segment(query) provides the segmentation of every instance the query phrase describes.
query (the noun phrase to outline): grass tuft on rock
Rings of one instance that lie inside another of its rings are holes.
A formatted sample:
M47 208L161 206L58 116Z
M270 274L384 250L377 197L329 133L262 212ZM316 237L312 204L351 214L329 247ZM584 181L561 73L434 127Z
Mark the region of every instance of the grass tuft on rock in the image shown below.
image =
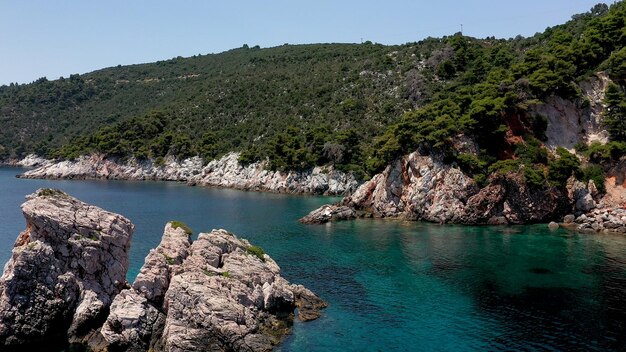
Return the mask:
M250 254L254 255L264 262L265 262L265 256L264 258L265 253L263 249L257 246L250 246L246 248L246 252Z
M45 197L68 197L68 195L64 192L58 189L44 188L45 189L40 189L37 194L38 196Z
M193 231L189 226L184 223L180 221L171 221L170 223L173 229L174 228L175 229L182 228L187 235L191 236L193 233Z

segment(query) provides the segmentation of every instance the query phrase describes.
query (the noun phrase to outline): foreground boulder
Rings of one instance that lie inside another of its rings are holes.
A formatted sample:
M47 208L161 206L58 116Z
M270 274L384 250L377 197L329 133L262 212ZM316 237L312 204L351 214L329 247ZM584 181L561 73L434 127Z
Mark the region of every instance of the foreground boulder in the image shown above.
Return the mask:
M16 240L11 259L6 265L0 281L0 350L8 350L20 345L25 351L52 342L61 341L81 342L100 327L104 321L110 305L114 298L125 286L128 266L128 252L134 225L124 217L84 203L60 191L43 189L27 197L27 201L21 207L27 223L27 228Z
M95 339L90 346L95 350L156 351L270 351L290 330L293 320L293 311L298 308L301 321L319 318L320 309L327 305L305 287L290 284L280 276L280 267L259 248L223 230L215 230L210 233L201 233L196 241L192 243L187 232L168 223L160 245L147 256L145 263L133 286L116 297L112 305L110 314L101 330L102 341Z

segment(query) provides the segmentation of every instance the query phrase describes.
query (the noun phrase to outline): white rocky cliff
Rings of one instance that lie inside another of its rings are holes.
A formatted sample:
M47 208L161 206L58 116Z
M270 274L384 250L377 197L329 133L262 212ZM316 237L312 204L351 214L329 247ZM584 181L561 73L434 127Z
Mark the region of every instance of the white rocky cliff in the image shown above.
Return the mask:
M587 80L579 84L582 95L582 99L577 102L568 100L557 96L551 96L543 103L531 106L530 113L536 115L540 115L546 118L548 123L546 131L546 146L552 149L563 147L571 151L577 143L590 144L594 142L607 143L610 136L602 124L603 118L602 113L604 109L604 93L610 81L609 77L602 71Z
M292 171L286 173L268 170L264 162L243 165L238 162L239 153L230 153L217 160L213 160L204 166L201 158L195 157L179 161L169 157L162 165L158 165L148 160L141 161L133 159L124 162L98 155L84 156L72 161L63 161L48 163L36 169L27 172L20 177L29 178L76 179L160 180L186 182L193 185L286 193L346 195L357 189L358 183L354 176L335 170L330 167L316 167L307 171L298 172Z
M5 266L0 282L0 346L33 345L44 344L54 340L81 341L101 325L113 299L125 285L128 266L128 252L134 225L124 217L84 203L59 191L46 189L35 192L21 207L28 226L17 238L11 259Z

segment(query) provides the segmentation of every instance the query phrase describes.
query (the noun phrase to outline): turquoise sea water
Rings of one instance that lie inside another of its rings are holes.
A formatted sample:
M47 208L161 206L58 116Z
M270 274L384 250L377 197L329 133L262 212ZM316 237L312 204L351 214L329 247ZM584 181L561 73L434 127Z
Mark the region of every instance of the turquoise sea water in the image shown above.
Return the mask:
M280 351L600 351L626 350L626 235L584 235L561 230L552 233L543 225L511 227L464 227L393 221L363 220L318 226L300 225L296 219L334 198L294 196L189 187L177 183L147 182L23 180L14 178L20 169L0 168L0 263L9 259L14 239L25 226L19 207L26 195L41 187L59 188L85 201L125 215L137 225L132 245L129 280L133 280L149 249L158 244L166 221L176 219L186 222L197 232L222 227L261 246L278 262L288 280L308 286L330 304L321 319L306 323L296 322L292 335L279 347Z

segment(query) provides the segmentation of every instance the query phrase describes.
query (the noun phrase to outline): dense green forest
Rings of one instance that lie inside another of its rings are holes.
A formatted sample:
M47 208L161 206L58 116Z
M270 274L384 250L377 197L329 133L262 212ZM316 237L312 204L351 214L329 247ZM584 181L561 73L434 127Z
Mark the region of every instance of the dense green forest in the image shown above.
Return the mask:
M86 153L97 152L116 157L161 158L169 154L182 158L198 154L208 161L229 151L242 151L241 161L245 163L268 158L271 169L296 170L329 163L365 178L379 171L396 158L413 150L438 154L459 165L483 184L489 174L521 169L527 182L538 187L552 183L560 184L573 173L585 178L599 178L602 163L620 158L626 150L626 99L623 94L626 80L626 3L620 2L610 6L600 4L563 25L552 27L530 38L476 39L458 33L444 38L432 38L393 47L371 43L353 44L282 45L271 49L245 46L224 53L173 59L150 64L120 66L52 81L43 78L27 85L0 86L0 158L18 157L30 152L57 158L73 158ZM607 145L579 146L593 164L581 170L578 159L562 149L554 157L543 147L546 119L528 114L528 107L554 94L584 105L577 83L600 71L606 71L614 82L606 91L606 122L612 141ZM478 154L460 152L453 145L460 134L475 140L481 150ZM506 134L520 136L513 142Z

